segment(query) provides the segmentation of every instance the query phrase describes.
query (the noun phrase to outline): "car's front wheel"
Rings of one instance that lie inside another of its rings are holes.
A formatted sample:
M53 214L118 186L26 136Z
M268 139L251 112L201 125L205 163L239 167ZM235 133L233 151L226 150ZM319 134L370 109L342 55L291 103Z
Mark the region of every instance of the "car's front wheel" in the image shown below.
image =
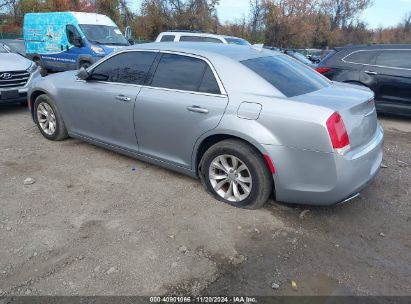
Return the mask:
M43 136L50 140L57 141L67 139L68 135L64 122L60 114L54 101L48 96L46 94L38 96L34 104L34 120Z
M200 177L209 192L217 199L221 201L240 208L255 209L262 207L272 193L273 185L272 175L264 159L259 152L253 147L239 140L230 139L219 142L206 151L200 163Z

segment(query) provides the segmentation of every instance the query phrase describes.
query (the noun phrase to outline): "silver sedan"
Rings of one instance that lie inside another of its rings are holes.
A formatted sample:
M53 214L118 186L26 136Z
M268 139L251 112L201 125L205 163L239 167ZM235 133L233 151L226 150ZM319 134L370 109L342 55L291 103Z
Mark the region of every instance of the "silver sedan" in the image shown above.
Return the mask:
M383 154L383 131L378 123L372 91L358 86L331 82L311 69L284 54L243 46L231 46L208 43L196 44L155 43L125 48L78 72L70 71L42 78L35 82L29 93L29 100L32 116L41 133L49 140L63 140L70 136L201 179L207 189L216 199L238 207L254 209L262 206L270 196L279 201L304 204L327 205L350 200L372 181L379 170Z

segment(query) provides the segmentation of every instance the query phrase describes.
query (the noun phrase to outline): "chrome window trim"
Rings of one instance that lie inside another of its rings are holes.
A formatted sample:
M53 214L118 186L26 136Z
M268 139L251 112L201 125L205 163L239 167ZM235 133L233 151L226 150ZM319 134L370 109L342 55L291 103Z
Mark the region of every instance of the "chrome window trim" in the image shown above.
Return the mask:
M163 50L145 49L129 49L125 50L121 50L113 53L105 57L101 60L97 62L90 66L87 70L89 73L95 68L104 62L111 58L115 56L123 53L134 52L151 52L167 54L173 54L183 56L190 57L202 60L209 66L216 80L220 90L220 94L217 94L201 92L184 90L171 89L167 88L150 86L143 85L129 84L113 82L99 81L94 81L97 83L124 85L141 87L157 89L176 92L189 93L197 95L216 96L227 97L227 93L223 84L217 72L211 62L207 58L194 54L176 51ZM83 80L77 79L79 81Z
M214 97L225 98L227 97L227 95L219 94L207 93L203 92L191 91L181 90L165 88L160 87L146 86L142 86L142 88L152 89L157 90L173 92L190 94L194 95L198 95Z
M108 85L123 86L129 87L144 88L158 90L173 92L183 93L195 95L209 96L213 97L226 98L227 96L225 95L209 93L199 92L193 91L189 91L172 89L157 87L141 85L112 82L102 81L93 81L93 83L104 84ZM79 79L76 79L76 82L81 82L86 83L87 81Z
M411 71L411 68L401 68L397 67L383 66L374 64L370 64L358 63L345 60L348 57L355 53L360 52L369 52L376 51L374 52L389 51L411 51L411 49L373 49L371 50L360 50L354 51L350 53L346 56L341 59L343 62L351 64L359 65L376 67L393 69L398 70L400 70Z

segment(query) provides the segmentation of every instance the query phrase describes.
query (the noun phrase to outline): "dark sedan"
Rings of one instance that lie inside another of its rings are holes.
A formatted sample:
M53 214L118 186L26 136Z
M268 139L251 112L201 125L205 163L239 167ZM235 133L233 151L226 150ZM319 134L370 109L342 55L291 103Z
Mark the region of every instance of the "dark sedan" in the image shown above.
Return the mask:
M352 46L341 48L336 48L331 52L321 61L316 70L333 81L337 81L356 84L367 87L374 91L377 110L383 112L411 116L411 45L381 45L373 44L369 45Z

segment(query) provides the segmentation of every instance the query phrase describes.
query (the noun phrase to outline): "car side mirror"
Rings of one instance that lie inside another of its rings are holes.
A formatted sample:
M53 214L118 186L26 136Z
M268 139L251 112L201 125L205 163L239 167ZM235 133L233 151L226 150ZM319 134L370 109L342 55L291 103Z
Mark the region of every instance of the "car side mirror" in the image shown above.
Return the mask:
M83 45L81 37L74 37L74 41L73 41L75 46L78 47L82 47Z
M82 80L86 80L88 79L90 75L88 71L83 67L81 67L78 72L77 75L78 78Z
M136 42L132 39L128 39L128 41L130 45L134 45L135 43Z

